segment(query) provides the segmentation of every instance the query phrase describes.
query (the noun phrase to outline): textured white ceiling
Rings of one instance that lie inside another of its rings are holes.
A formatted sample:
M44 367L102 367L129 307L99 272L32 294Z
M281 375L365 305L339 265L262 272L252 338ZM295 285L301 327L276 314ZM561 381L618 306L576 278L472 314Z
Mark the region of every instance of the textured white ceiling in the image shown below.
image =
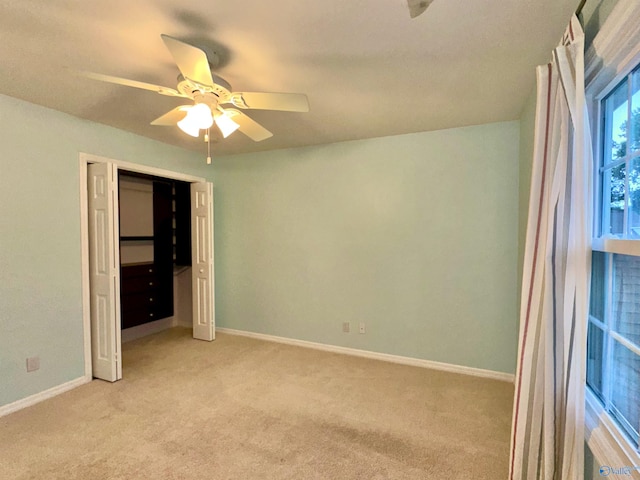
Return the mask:
M5 0L0 3L0 93L193 150L204 151L203 141L190 138L175 127L149 126L149 122L186 100L74 76L70 71L77 69L113 75L175 88L178 70L160 38L162 32L219 55L221 63L214 72L228 81L236 91L294 92L307 94L312 109L309 113L250 111L246 113L274 133L273 137L257 144L238 132L212 145L214 153L227 154L310 145L517 119L534 83L534 66L547 62L578 0L435 0L421 16L410 20L406 0L326 0L313 2L301 0L181 0L119 0L99 1L77 0Z

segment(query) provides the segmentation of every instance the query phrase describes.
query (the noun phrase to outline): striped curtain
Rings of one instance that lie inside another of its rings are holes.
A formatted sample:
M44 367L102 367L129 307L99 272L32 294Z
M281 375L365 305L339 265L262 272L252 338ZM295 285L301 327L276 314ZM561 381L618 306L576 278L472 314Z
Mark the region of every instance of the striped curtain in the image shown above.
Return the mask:
M590 223L592 152L584 89L584 35L578 20L574 15L560 44L553 52L552 62L537 68L537 99L532 174L522 286L518 359L515 388L510 460L509 480L583 480L585 379L586 373L586 341L591 228Z

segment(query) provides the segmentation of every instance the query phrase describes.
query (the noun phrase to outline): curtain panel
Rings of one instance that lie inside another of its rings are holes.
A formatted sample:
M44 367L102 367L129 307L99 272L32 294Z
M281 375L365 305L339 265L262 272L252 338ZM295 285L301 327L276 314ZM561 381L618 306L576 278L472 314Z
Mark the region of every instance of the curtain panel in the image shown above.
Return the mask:
M560 44L553 52L553 59L546 65L537 67L537 99L531 184L521 298L518 361L516 375L509 469L509 480L582 480L584 465L584 415L586 360L586 340L591 229L590 224L592 149L584 89L584 35L578 19L574 15Z

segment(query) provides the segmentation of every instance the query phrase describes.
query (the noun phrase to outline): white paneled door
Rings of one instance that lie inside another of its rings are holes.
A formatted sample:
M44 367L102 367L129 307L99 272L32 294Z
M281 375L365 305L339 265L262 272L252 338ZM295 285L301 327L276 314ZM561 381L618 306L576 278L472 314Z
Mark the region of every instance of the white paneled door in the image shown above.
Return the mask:
M209 183L191 183L191 210L192 232L192 261L193 315L193 338L210 341L215 339L214 279L213 260L213 185Z
M119 353L121 343L119 297L119 250L117 214L118 210L117 175L117 167L110 163L88 164L88 196L90 308L92 367L93 377L113 382L122 378L122 366Z

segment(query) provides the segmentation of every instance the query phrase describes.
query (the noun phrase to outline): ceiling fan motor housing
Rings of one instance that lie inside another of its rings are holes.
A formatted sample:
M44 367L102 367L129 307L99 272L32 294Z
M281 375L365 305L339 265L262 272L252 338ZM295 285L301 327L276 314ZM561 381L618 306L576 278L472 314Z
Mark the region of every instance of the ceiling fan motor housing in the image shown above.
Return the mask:
M208 92L203 93L199 91L193 92L193 99L195 105L200 104L205 104L210 107L211 110L214 111L216 110L219 102L219 98L215 94Z
M230 84L220 77L213 75L214 85L201 85L180 75L178 77L178 85L177 87L178 91L191 98L195 99L195 95L208 93L216 96L219 103L224 103L231 95L231 88Z

